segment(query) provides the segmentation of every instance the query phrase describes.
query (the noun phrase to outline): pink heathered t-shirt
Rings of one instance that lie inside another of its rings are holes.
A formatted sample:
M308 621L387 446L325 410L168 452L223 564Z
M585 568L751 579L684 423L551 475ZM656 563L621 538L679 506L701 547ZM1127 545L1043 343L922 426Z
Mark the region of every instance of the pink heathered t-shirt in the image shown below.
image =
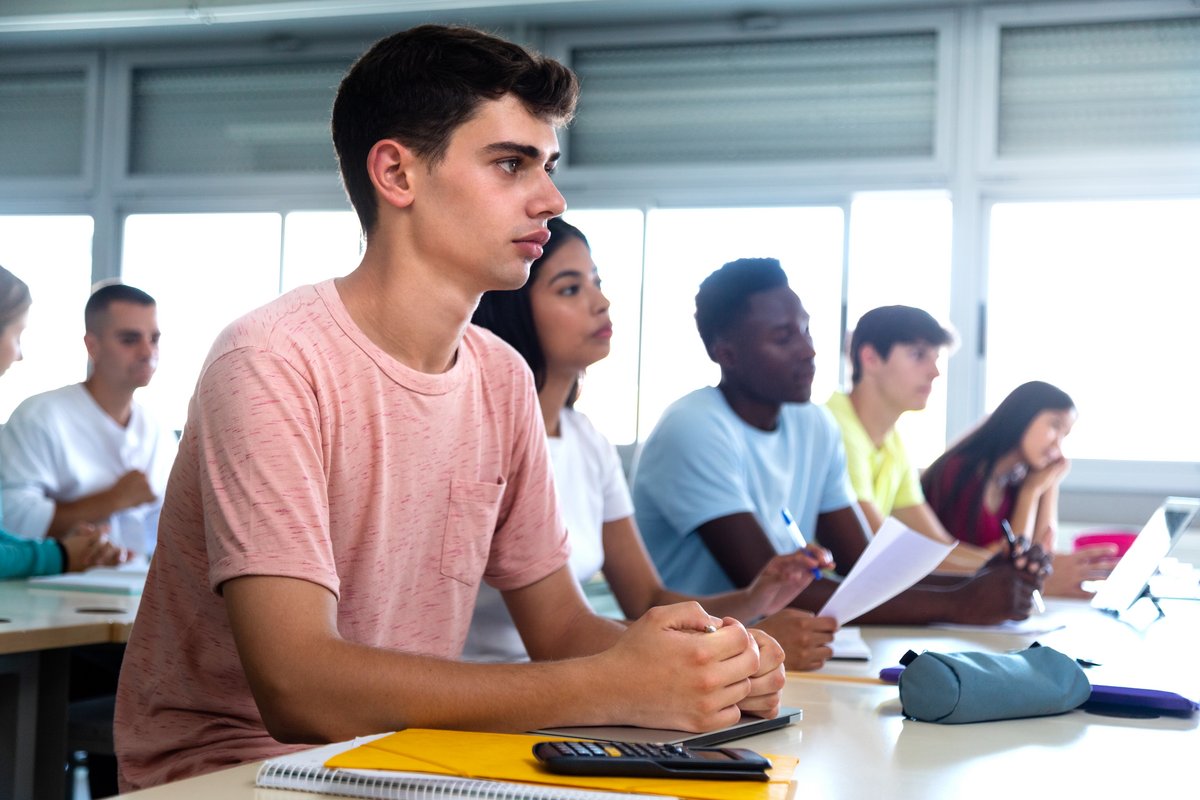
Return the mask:
M158 543L124 661L117 699L115 738L125 788L149 786L298 749L275 741L266 731L238 659L220 589L224 580L249 575L287 576L317 583L338 596L338 630L350 642L451 659L462 650L481 578L500 590L529 586L567 563L566 531L558 518L541 417L531 375L518 354L487 331L469 326L451 369L435 376L408 369L376 347L351 320L332 281L294 291L231 324L217 340L201 373L162 509Z

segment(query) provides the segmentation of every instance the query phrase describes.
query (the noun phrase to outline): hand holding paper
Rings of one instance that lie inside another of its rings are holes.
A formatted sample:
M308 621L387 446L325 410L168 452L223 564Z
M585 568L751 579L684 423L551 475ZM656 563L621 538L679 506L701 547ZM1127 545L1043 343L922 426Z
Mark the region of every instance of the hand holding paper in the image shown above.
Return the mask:
M833 617L842 625L866 613L907 589L934 570L957 543L944 544L926 537L906 527L893 518L888 518L818 615Z

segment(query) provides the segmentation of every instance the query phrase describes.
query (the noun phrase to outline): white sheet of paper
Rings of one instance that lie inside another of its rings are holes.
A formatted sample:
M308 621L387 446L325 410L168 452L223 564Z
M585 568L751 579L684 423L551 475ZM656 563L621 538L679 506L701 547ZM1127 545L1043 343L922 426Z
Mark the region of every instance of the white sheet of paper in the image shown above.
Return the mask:
M1067 624L1062 620L1052 615L1046 616L1036 615L1023 620L1009 620L993 625L978 625L943 623L931 623L929 628L966 632L1005 633L1026 636L1039 636L1065 628Z
M863 637L859 626L838 628L831 645L832 654L831 658L835 660L871 660L871 651Z
M908 588L935 569L956 545L937 542L908 528L890 516L818 615L834 617L842 625L875 608Z

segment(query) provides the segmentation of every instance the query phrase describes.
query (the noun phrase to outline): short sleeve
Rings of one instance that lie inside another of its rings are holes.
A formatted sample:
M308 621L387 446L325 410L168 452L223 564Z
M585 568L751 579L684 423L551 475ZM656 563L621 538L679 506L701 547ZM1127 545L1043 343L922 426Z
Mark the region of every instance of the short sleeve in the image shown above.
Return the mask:
M614 445L606 441L605 477L603 491L603 522L610 522L631 517L634 510L630 492L620 456Z
M678 413L665 415L647 442L639 459L635 480L638 497L648 496L671 528L680 534L690 533L709 521L742 512L754 512L755 506L746 482L744 446L717 417L700 406L683 409Z
M847 476L853 491L857 498L867 502L876 503L874 484L869 454L861 448L856 447L850 436L844 435L842 439L847 468Z
M877 503L871 457L873 446L858 420L849 397L841 393L834 393L826 404L826 408L834 420L839 432L845 451L848 477L853 490L858 499L869 502Z
M12 534L26 538L39 539L46 536L55 512L55 502L49 495L57 485L53 453L55 448L52 438L27 404L21 404L0 432L0 484L2 492L3 525Z
M196 421L202 498L211 588L216 592L224 581L244 575L267 575L298 578L322 585L337 595L340 589L329 533L329 507L320 436L320 421L314 392L308 381L279 355L248 346L224 354L208 366L197 389L192 417Z
M897 462L896 469L902 470L894 502L892 508L908 508L924 504L925 496L915 469L911 464L902 442L897 434L895 438L895 446Z
M819 407L821 423L824 427L829 447L828 465L819 509L821 514L849 507L857 501L848 475L846 450L838 426L826 409Z

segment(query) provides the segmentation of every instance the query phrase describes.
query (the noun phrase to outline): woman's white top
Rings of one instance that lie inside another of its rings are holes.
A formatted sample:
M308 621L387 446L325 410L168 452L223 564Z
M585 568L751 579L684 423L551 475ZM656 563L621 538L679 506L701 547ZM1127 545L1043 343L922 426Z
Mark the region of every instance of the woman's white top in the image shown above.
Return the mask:
M576 580L583 584L601 570L604 562L602 534L604 523L632 516L633 506L619 455L614 447L592 424L584 414L565 407L560 415L560 436L547 438L552 464L558 503L567 528L572 549L568 564ZM528 655L499 592L490 586L482 583L463 654L464 659L478 661L526 661Z

